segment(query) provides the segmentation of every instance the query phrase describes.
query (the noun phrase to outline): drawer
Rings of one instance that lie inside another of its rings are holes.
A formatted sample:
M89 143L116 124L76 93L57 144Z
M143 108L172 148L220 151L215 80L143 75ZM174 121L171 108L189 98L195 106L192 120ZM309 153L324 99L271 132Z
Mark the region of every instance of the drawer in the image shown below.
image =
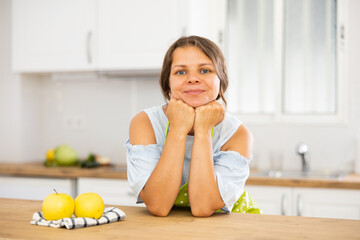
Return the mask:
M0 176L0 198L15 198L19 199L40 200L44 200L48 194L54 193L54 188L59 193L66 193L75 198L76 192L76 180L74 179L41 178L24 177Z
M117 205L132 206L141 206L145 207L145 204L136 204L137 198L130 188L128 184L127 180L113 179L88 178L79 178L77 184L78 194L89 192L94 192L99 194L103 199L105 204Z

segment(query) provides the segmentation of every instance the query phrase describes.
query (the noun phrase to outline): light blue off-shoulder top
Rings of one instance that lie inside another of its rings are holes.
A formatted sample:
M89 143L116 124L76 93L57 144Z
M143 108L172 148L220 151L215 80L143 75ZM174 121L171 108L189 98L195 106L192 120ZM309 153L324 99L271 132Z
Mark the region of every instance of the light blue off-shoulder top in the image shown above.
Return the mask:
M227 112L223 121L215 127L212 140L214 168L215 169L218 186L221 197L225 204L222 210L226 212L230 212L234 204L242 194L245 183L249 175L249 160L237 152L233 151L220 151L221 147L230 139L242 123L242 122ZM156 138L156 144L145 145L134 145L130 144L129 139L126 143L127 153L127 175L129 184L131 188L138 197L137 203L143 203L139 195L160 158L165 141L166 124L168 120L163 110L162 106L156 106L144 110L151 122ZM185 157L181 185L188 183L192 148L194 136L188 135L186 141Z

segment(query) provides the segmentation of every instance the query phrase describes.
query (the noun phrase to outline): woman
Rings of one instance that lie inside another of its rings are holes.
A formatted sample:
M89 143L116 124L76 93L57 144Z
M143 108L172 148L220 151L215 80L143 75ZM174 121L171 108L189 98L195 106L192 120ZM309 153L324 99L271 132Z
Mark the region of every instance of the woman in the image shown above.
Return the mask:
M178 196L180 187L187 183L189 205L194 216L209 216L219 209L229 213L234 204L242 194L244 185L249 173L248 163L251 156L253 138L248 129L237 119L225 111L223 105L217 101L221 98L226 107L224 94L228 85L228 80L224 57L219 48L210 40L196 36L181 37L170 47L165 56L160 79L160 83L164 97L168 101L167 105L150 108L141 112L133 118L130 125L127 158L129 183L138 197L138 202L144 202L151 213L156 216L167 216Z

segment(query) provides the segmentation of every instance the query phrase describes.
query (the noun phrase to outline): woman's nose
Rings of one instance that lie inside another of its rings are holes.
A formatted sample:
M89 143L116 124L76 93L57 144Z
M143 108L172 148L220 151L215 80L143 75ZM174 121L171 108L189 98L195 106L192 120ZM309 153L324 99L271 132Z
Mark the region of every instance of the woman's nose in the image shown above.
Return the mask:
M189 73L188 77L187 81L188 79L188 83L196 83L200 82L200 77L195 73Z

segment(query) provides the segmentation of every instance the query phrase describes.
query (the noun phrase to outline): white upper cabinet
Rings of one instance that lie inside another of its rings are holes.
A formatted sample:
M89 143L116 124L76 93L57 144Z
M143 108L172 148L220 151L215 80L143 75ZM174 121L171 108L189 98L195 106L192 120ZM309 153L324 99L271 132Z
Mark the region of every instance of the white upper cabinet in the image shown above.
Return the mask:
M101 0L99 3L99 68L102 70L116 70L120 69L129 70L146 70L161 69L163 58L167 49L182 33L184 21L181 5L179 0L154 0L150 1L146 0L137 0L133 1L123 0Z
M111 71L141 71L160 72L164 55L171 44L180 36L193 34L208 37L221 46L221 40L225 22L226 1L183 0L89 0L14 0L12 5L13 23L13 70L19 72Z
M186 12L187 16L187 23L185 29L186 35L196 35L208 38L214 42L224 51L225 26L227 21L227 0L188 0L185 7L187 8Z
M12 16L13 26L12 30L13 58L13 70L23 72L45 72L93 70L96 65L94 52L94 34L96 23L96 1L92 0L24 0L14 0L12 3Z

